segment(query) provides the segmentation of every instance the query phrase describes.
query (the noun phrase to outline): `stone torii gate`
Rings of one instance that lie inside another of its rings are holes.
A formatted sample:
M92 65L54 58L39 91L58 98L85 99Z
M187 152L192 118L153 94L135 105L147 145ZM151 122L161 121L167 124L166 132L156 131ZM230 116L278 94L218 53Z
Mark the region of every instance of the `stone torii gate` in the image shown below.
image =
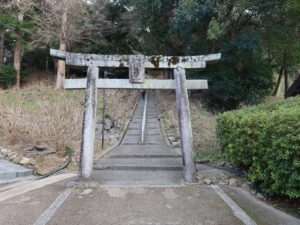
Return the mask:
M90 177L92 173L96 118L97 100L97 88L102 89L138 89L142 90L153 89L176 89L176 100L177 112L179 120L182 153L183 157L183 170L184 178L187 182L191 182L195 181L195 168L192 149L193 145L192 130L190 115L188 95L187 89L208 89L208 85L207 80L186 80L186 76L185 69L197 69L206 68L206 63L221 60L221 54L217 54L194 56L184 56L180 57L170 56L155 56L133 55L100 55L73 53L51 49L50 54L55 57L66 61L66 65L88 67L87 75L87 79L64 79L64 89L86 89L85 105L80 160L79 179L86 179ZM129 68L129 80L123 79L98 79L99 75L99 67L125 67ZM145 79L145 68L150 69L174 69L174 80L159 80Z

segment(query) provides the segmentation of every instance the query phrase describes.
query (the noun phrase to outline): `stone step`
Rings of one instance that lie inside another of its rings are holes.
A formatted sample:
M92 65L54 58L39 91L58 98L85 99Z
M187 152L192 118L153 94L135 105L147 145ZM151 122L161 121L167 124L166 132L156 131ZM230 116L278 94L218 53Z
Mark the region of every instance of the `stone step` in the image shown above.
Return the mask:
M146 115L148 117L157 117L157 115L158 114L154 113L147 112Z
M164 140L163 139L160 135L145 135L144 142L147 143L163 143Z
M183 168L182 164L182 160L179 158L102 158L104 159L98 161L97 164L95 164L93 168L96 170L182 170Z
M140 128L138 127L130 127L129 125L127 132L134 131L139 131L140 133L141 130L141 126Z
M158 119L158 116L156 115L154 116L150 115L152 116L147 115L147 118L150 119ZM143 118L143 116L135 116L134 118L141 119L139 118Z
M154 122L156 123L146 123L145 126L146 124L146 129L149 128L159 128L160 126L158 122ZM129 127L127 128L141 128L142 126L142 124L140 123L130 123Z
M144 122L149 123L157 123L159 120L156 118L146 118L146 121ZM135 118L133 119L132 119L131 123L142 123L143 119L142 121L142 118Z
M144 144L154 144L159 145L164 144L164 140L160 136L156 137L150 137L152 136L148 137L146 135L143 143ZM128 136L124 138L122 144L140 144L142 143L141 136Z
M151 110L147 109L147 113L148 113L152 114L150 113L155 114L158 112L155 110Z
M154 146L159 146L162 144L160 143L122 143L122 147L123 145L130 146L137 145L144 146L148 145L151 146L156 147Z
M139 123L130 123L129 128L128 126L129 130L131 128L140 128L140 130L142 125Z
M163 155L163 153L157 154L146 153L142 154L139 153L135 154L119 154L111 155L110 158L139 158L137 159L142 158L146 159L149 158L181 158L181 155L168 155L170 154Z
M161 137L160 132L160 130L156 129L152 129L147 131L146 130L144 138L150 137L151 143L152 141L152 139L159 138L161 138L157 141L165 140ZM131 131L127 133L124 137L123 141L125 140L129 140L131 142L132 139L137 140L136 138L141 138L141 131L139 130L129 130Z
M22 177L29 176L33 174L33 170L32 169L28 169L19 165L17 165L5 160L0 160L0 179L2 180L6 179L10 179L18 177Z
M122 143L126 144L127 143L137 143L141 142L141 135L137 135L139 136L125 136Z
M135 135L141 135L141 129L135 128L133 129L128 129L126 133L125 137ZM146 135L150 135L154 134L155 135L160 134L160 129L158 128L156 129L146 129L145 132Z
M139 170L140 171L134 170L128 170L124 171L120 170L94 170L93 172L92 179L99 179L102 185L140 185L144 186L151 185L179 185L183 184L183 175L182 171L171 171L161 170L151 171L145 170L147 171Z
M132 146L121 145L116 148L111 152L106 155L109 157L115 155L138 155L136 154L145 155L159 155L164 154L162 155L177 156L181 156L181 152L175 149L165 145L160 145L153 148L153 146L147 145L130 145Z
M156 124L151 123L146 125L146 129L159 129L160 127L158 123Z

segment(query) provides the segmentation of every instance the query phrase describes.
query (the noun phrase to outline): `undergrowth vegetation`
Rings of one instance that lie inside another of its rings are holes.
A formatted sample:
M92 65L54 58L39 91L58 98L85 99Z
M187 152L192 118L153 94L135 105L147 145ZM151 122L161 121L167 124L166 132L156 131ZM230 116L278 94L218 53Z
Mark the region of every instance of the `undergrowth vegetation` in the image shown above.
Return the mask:
M5 89L15 84L17 79L16 78L16 72L13 66L11 65L0 65L0 87Z
M201 100L196 98L191 98L190 103L191 121L192 125L194 150L196 158L202 158L207 155L207 152L211 156L216 154L210 154L210 152L219 152L219 145L218 143L215 129L216 125L216 115L207 110ZM162 116L163 114L163 122L167 135L175 136L179 137L179 127L177 114L176 109L176 100L175 93L170 92L166 91L157 91L157 101L159 105L159 109ZM210 157L211 160L215 157Z
M276 195L287 196L291 198L300 198L300 97L295 97L284 100L278 100L259 105L225 113L218 118L218 123L217 130L221 147L228 159L236 165L246 170L249 178L265 193L272 196Z
M59 156L66 156L68 148L79 150L81 138L85 90L72 90L74 91L54 90L52 87L46 88L44 84L40 85L44 88L39 88L40 82L38 85L34 85L29 88L17 90L10 90L0 91L0 137L6 139L10 145L15 145L21 142L31 143L33 145L46 144L54 148ZM139 95L138 91L118 90L106 90L106 115L113 120L118 120L123 126L132 114ZM99 90L98 97L98 109L97 118L102 121L102 96L103 92Z
M7 138L10 144L14 145L21 140L36 144L46 143L54 147L59 155L64 155L64 149L68 146L73 146L74 140L79 140L81 132L83 108L83 92L75 91L68 92L62 91L57 91L50 89L25 89L27 90L9 91L3 91L0 96L0 102L1 106L0 113L0 135Z

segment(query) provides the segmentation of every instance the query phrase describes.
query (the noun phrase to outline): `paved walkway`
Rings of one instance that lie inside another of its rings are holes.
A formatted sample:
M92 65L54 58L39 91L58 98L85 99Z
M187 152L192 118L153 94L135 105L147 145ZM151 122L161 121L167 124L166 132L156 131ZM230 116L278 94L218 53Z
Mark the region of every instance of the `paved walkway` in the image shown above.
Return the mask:
M33 182L11 190L0 193L0 224L19 225L137 225L240 225L300 225L300 220L277 210L256 199L239 188L197 185L179 187L140 187L96 186L92 188L68 188L67 184L76 178L69 178L75 175L66 174L52 177ZM224 194L219 195L219 191Z
M164 136L161 131L160 123L158 118L156 105L153 95L149 94L147 100L145 131L144 143L142 140L142 123L145 104L145 100L141 99L140 100L125 135L121 145L112 151L103 158L96 162L94 166L93 178L105 185L179 185L183 182L183 177L182 173L183 169L182 162L181 153L166 145Z

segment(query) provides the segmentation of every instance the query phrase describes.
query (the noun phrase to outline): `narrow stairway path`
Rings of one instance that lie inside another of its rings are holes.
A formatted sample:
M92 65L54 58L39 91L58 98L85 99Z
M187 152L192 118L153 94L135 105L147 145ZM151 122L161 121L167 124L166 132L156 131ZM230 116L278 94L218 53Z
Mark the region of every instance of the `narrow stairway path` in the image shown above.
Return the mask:
M145 100L141 98L121 144L101 159L94 163L94 168L93 177L105 185L178 185L182 183L183 178L182 173L183 169L182 162L181 153L173 148L166 145L164 136L162 134L154 96L149 93ZM145 129L144 140L142 143L142 130L145 102L146 101L146 106Z

